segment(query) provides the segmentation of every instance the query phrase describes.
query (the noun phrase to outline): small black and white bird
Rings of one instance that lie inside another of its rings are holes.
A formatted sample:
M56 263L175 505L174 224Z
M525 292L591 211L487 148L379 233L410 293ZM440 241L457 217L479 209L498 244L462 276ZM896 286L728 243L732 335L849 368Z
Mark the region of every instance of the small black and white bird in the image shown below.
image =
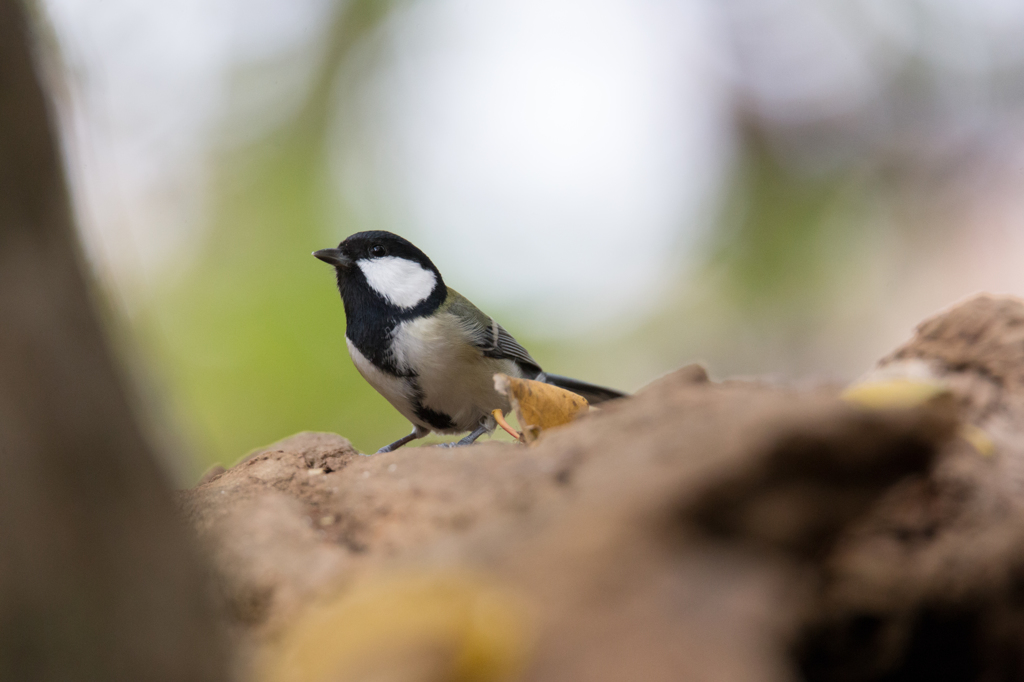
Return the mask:
M497 426L491 412L499 407L504 415L511 409L507 398L495 391L493 375L498 373L545 382L578 393L592 404L626 396L622 392L543 372L537 362L505 329L456 291L446 286L438 269L422 251L402 237L386 231L369 231L351 235L336 248L316 251L313 256L334 266L346 317L346 339L350 355L360 375L414 425L412 433L378 450L386 453L433 432L444 434L472 432L454 445L468 445Z

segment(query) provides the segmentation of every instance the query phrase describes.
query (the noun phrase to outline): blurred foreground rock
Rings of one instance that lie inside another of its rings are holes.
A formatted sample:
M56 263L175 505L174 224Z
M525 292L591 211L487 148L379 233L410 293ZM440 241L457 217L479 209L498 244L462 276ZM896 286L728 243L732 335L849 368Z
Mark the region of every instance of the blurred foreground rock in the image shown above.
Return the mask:
M493 442L459 449L409 448L366 458L337 435L306 432L269 447L182 494L181 505L215 560L224 616L235 632L243 674L270 680L780 680L1021 679L1024 643L1024 303L981 297L923 324L913 340L884 361L875 375L941 381L953 394L906 409L867 409L844 402L834 390L798 390L745 382L709 383L700 368L689 366L542 439L535 448Z

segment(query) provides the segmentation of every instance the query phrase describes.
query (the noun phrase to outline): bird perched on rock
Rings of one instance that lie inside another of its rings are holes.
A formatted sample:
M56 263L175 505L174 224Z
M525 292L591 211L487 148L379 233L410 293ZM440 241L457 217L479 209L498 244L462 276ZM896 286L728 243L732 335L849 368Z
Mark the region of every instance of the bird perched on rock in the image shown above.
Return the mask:
M467 445L496 427L491 411L500 408L505 415L510 409L509 399L495 391L493 375L497 373L545 382L575 392L593 403L624 397L624 393L565 377L545 373L527 351L500 325L456 291L446 286L438 269L422 251L402 237L386 231L369 231L351 235L336 248L317 251L312 255L334 266L346 317L346 339L350 356L361 375L413 425L412 433L378 450L386 453L433 432L444 434L472 432L453 445Z

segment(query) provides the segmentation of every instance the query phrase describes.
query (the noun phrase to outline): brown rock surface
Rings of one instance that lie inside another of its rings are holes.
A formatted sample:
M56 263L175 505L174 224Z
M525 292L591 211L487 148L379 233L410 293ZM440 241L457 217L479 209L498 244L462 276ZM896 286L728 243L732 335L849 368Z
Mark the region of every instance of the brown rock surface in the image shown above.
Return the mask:
M1014 300L979 298L922 325L916 338L882 363L881 374L927 376L947 381L957 398L900 410L866 410L846 404L831 390L797 390L744 382L708 383L699 368L683 368L635 395L547 435L533 448L493 442L459 449L409 448L364 458L336 435L306 433L267 447L182 495L183 508L216 561L225 614L246 646L288 639L308 604L341 605L339 613L364 613L345 601L359 592L366 576L471 571L514 595L524 605L533 648L513 677L532 680L662 680L921 679L1015 679L1020 676L1022 567L1022 386L1024 305ZM445 656L412 656L409 641L391 638L386 618L378 642L385 654L369 656L359 675L309 676L286 679L497 679L494 668L439 663ZM961 419L985 430L996 448L986 457L964 439ZM416 617L433 602L421 593L415 593Z
M914 338L880 363L878 374L929 377L942 381L954 391L963 419L986 434L995 446L991 455L982 454L964 438L953 439L941 450L928 476L908 479L892 489L871 512L852 526L825 565L825 582L802 644L805 672L813 679L843 680L886 679L1024 679L1024 381L1024 305L1018 299L981 296L921 324Z

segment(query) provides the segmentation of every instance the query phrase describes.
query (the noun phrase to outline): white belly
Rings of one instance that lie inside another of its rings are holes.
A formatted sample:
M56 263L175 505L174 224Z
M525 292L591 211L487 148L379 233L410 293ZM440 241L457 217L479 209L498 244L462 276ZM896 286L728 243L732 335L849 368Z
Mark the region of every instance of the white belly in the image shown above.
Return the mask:
M414 387L407 379L394 376L380 370L356 348L350 340L346 338L348 350L354 365L366 381L401 413L408 419L414 423L419 423L415 418L413 401Z
M394 362L402 369L417 372L416 380L395 377L376 368L348 341L349 352L360 374L401 413L414 424L432 430L439 430L416 416L415 403L417 397L422 406L449 416L457 428L442 430L451 433L475 430L497 407L506 412L510 409L509 401L494 390L493 374L500 372L519 377L521 373L512 360L488 358L468 342L465 331L455 316L443 314L401 323L394 333Z

